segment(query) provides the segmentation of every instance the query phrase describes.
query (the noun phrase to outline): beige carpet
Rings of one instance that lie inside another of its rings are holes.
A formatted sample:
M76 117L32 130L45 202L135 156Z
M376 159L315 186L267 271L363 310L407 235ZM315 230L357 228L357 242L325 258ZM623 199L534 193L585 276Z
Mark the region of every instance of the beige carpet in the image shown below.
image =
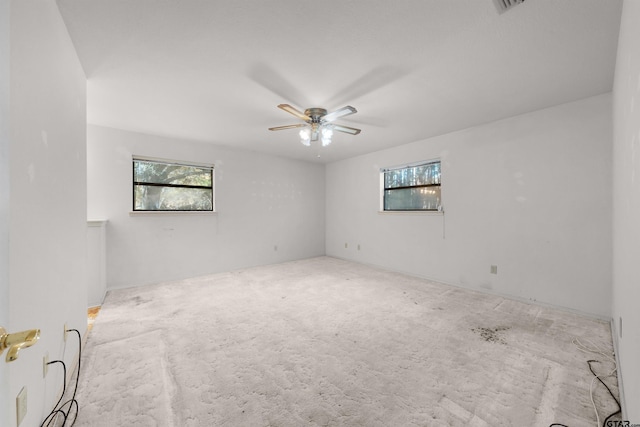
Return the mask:
M602 360L592 366L600 373L609 373L614 367L603 355L582 352L572 341L577 337L586 345L613 353L609 324L561 311L460 289L327 257L323 257L156 285L109 292L90 333L84 353L78 399L80 410L76 426L476 426L548 426L555 422L572 427L597 425L589 391L592 379L586 360ZM601 384L593 391L601 422L618 407ZM604 379L617 394L614 377Z

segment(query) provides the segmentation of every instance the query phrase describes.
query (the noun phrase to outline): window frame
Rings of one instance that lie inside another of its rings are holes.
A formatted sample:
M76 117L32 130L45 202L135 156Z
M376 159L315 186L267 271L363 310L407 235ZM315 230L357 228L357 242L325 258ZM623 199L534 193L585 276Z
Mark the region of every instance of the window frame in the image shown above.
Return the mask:
M132 182L131 187L132 193L131 197L132 203L132 214L207 214L216 213L215 194L215 165L213 164L168 159L134 155L131 162L132 172ZM180 188L207 189L211 190L211 209L136 209L136 186L139 185L157 187ZM183 184L174 184L154 182L144 182L136 181L136 172L135 170L136 162L145 162L169 165L170 166L183 166L204 169L208 169L211 177L211 185L207 186Z
M409 163L397 166L380 168L380 189L379 212L387 214L443 214L442 201L442 163L440 158L433 159ZM430 188L432 187L436 187L440 188L440 202L435 208L427 209L385 209L385 199L387 190L398 190L412 188ZM400 187L386 188L385 183L385 173L398 170L409 169L416 167L429 165L439 163L439 178L437 183L412 185L404 186Z

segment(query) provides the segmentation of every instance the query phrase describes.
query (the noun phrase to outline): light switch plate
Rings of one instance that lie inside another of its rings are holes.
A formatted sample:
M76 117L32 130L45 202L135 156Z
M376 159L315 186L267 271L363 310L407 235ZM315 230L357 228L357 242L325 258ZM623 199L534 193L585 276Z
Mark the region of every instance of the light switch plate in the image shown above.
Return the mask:
M17 423L18 427L26 415L27 411L27 391L26 387L23 387L16 397L16 405Z

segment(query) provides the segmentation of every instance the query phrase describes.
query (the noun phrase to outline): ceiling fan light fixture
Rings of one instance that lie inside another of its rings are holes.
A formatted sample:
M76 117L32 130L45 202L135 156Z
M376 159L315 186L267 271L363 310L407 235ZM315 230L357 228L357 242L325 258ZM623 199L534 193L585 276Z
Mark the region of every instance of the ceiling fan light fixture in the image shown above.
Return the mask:
M353 106L346 106L328 114L326 109L318 107L307 108L302 112L288 104L278 104L279 108L297 117L305 122L304 124L298 124L272 127L268 129L272 131L296 128L302 128L299 132L300 142L304 145L308 147L317 141L324 147L331 144L334 131L337 131L354 135L358 134L362 130L332 123L335 119L356 113L357 111Z
M304 128L299 131L300 141L303 145L308 146L310 146L310 139L311 141L310 134L310 129L308 128Z
M322 145L323 147L327 146L332 142L333 130L330 126L323 126L321 130L321 139Z

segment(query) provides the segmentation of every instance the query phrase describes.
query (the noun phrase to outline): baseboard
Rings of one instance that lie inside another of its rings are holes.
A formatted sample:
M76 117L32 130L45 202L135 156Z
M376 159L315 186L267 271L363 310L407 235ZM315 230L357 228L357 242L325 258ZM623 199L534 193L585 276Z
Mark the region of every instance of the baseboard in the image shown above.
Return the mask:
M622 367L620 363L619 354L618 332L616 328L616 324L613 318L610 321L611 332L613 341L615 359L616 361L616 372L618 384L619 396L619 400L622 412L622 419L626 420L628 419L627 415L623 383L622 371Z
M537 300L528 298L520 297L483 288L467 286L455 283L444 281L440 279L380 265L333 255L326 255L327 257L355 263L390 272L417 278L427 280L455 288L503 298L523 303L557 310L574 314L607 323L611 320L611 316L597 314Z

